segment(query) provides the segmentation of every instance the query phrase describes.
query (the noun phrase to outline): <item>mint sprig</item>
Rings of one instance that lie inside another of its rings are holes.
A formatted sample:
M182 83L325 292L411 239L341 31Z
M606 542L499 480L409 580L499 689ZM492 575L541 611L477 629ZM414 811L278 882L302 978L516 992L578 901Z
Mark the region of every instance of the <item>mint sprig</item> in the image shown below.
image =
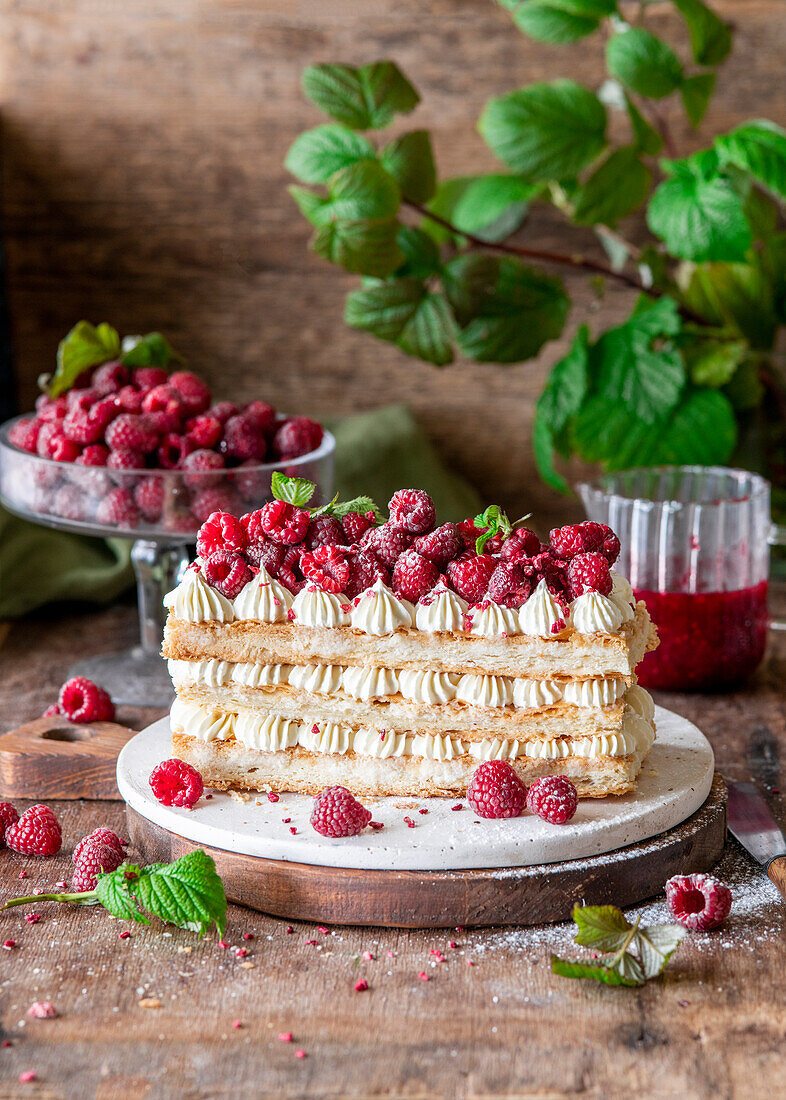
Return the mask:
M315 483L303 478L288 477L276 471L271 477L271 491L274 498L304 509L311 500L316 489ZM319 507L310 509L312 516L326 515L340 519L351 513L373 513L377 522L382 523L384 519L376 503L368 496L359 496L348 501L340 502L337 493L331 501Z
M476 540L475 546L477 554L482 554L485 547L489 540L499 534L505 539L512 533L512 526L507 516L498 505L490 505L484 511L475 516L473 522L475 527L484 529Z
M584 907L576 905L572 915L578 929L575 939L576 944L591 948L606 958L590 961L568 960L552 955L552 973L569 978L588 979L615 986L640 986L661 973L681 941L685 929L672 924L641 927L639 918L631 925L621 910L613 905Z
M226 920L227 901L223 885L217 873L213 859L199 848L169 864L158 863L142 867L135 864L125 863L115 871L98 875L96 890L79 893L52 893L14 898L0 905L0 910L45 901L53 901L75 904L100 904L116 918L149 925L151 916L202 936L214 925L219 935L223 934Z

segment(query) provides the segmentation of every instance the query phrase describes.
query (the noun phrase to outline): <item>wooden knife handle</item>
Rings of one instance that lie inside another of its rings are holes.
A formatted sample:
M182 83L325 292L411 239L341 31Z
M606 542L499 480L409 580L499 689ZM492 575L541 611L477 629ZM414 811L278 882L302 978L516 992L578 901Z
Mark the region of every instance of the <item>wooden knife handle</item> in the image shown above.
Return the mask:
M786 899L786 856L780 856L772 860L767 867L767 872L768 876L780 892L782 896Z

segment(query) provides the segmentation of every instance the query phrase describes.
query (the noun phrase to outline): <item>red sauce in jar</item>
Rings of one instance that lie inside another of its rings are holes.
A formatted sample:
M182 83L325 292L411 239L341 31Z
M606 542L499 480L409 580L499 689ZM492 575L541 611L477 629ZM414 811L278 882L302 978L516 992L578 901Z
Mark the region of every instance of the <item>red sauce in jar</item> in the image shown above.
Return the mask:
M634 590L637 599L643 600L659 631L660 645L655 651L647 655L637 669L638 680L644 687L671 690L708 690L727 687L747 677L756 669L764 654L769 617L767 607L767 581L749 588L724 592L689 593Z

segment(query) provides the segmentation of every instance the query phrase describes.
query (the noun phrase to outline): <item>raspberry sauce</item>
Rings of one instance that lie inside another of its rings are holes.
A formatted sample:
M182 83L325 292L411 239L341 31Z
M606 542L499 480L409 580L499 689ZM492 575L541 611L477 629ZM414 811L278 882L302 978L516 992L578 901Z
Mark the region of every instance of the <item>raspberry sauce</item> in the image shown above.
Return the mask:
M751 587L732 591L699 593L659 592L635 589L636 598L644 601L659 631L660 645L654 652L647 655L637 670L638 681L645 687L672 690L698 691L725 688L747 677L756 669L764 654L768 626L767 581Z

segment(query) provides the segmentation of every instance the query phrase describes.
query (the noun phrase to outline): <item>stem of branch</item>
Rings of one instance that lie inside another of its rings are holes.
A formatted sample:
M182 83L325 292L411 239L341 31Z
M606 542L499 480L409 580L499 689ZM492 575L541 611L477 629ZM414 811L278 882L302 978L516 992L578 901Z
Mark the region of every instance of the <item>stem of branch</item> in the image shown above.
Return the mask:
M52 893L18 897L10 899L0 906L0 911L18 906L36 904L46 901L52 901L83 904L98 901L95 891L78 893Z

